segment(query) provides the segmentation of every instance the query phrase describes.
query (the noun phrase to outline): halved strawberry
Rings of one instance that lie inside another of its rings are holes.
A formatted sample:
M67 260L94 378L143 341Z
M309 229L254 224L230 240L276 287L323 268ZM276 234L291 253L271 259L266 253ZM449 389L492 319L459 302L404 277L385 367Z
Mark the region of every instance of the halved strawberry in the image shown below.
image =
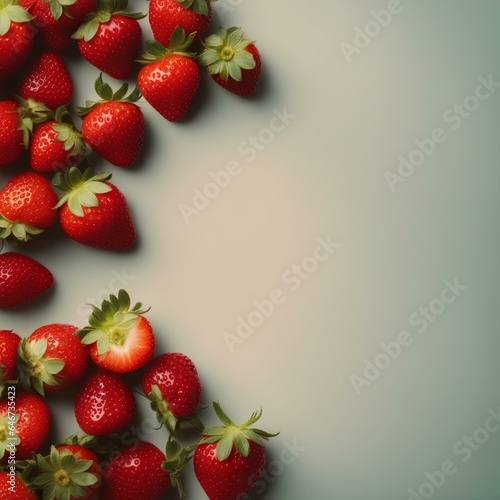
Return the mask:
M109 300L104 300L100 307L91 304L92 312L89 318L89 325L80 330L77 334L81 339L82 343L89 346L89 352L93 361L99 366L115 373L126 373L135 371L146 365L153 357L155 345L155 338L151 323L142 315L150 309L142 310L142 303L138 302L132 308L129 294L121 288L117 295L110 294Z

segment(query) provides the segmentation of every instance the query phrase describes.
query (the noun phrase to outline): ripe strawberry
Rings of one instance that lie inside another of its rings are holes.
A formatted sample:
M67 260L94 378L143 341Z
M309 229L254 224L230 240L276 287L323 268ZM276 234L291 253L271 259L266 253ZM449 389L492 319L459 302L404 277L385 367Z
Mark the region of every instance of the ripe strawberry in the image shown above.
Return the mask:
M98 0L98 10L91 14L86 21L78 29L73 36L78 42L78 47L81 54L85 59L100 70L117 79L124 79L130 77L141 45L142 37L142 29L137 19L141 19L146 16L141 13L133 13L127 10L128 0Z
M43 491L43 498L75 500L84 498L88 500L97 498L102 481L101 468L98 458L93 452L83 446L75 445L59 445L51 447L50 455L44 456L37 454L34 459L30 461L37 470L30 477L30 484Z
M178 27L182 28L186 33L196 33L194 39L199 40L203 37L211 20L211 5L209 0L150 0L149 9L149 21L154 39L163 45L167 46L175 29Z
M120 289L117 296L111 294L108 300L104 300L100 307L92 306L92 312L89 318L89 325L80 330L78 334L83 344L89 346L89 354L96 365L115 373L127 373L138 370L147 364L153 357L155 345L155 338L150 322L142 315L149 310L141 310L142 303L136 303L132 308L129 295L125 290Z
M201 403L202 389L196 367L188 357L180 353L167 353L156 357L146 370L142 378L142 386L145 394L151 401L151 407L156 411L159 422L166 425L171 434L176 434L181 431L183 427L194 427L201 431L203 427L200 421L193 414Z
M17 94L25 99L31 98L46 105L50 109L55 110L59 107L67 105L71 100L73 93L73 82L71 77L62 58L54 52L42 52L32 63L23 74L17 88Z
M38 497L35 492L26 486L26 485L17 474L12 475L7 472L2 471L0 474L0 498L12 500L38 500Z
M0 397L2 396L7 382L13 380L17 375L17 369L16 362L18 346L21 340L19 335L10 330L0 330Z
M143 143L145 130L145 121L142 111L135 103L142 96L137 88L125 98L128 88L128 83L123 83L114 93L109 85L103 82L101 74L95 83L95 91L101 99L100 101L86 101L86 107L77 107L77 113L83 117L82 126L82 134L84 139L94 151L111 163L117 166L128 167L137 159Z
M214 81L227 90L240 96L248 96L253 93L257 85L261 71L261 59L260 54L253 42L243 38L243 32L241 28L234 27L229 29L219 28L219 34L207 37L203 43L205 48L199 59L201 65L207 66L208 72L213 77Z
M233 422L224 412L218 403L214 402L213 407L223 426L203 430L204 435L198 443L193 458L194 472L200 484L210 500L233 500L241 498L253 488L264 470L266 460L263 441L277 435L250 427L261 417L262 411L254 412L248 421L237 427Z
M134 417L136 409L134 394L128 385L117 376L104 370L98 370L86 379L77 393L75 401L75 414L78 425L85 433L95 436L100 436L120 432L130 426Z
M59 214L59 220L62 228L68 237L81 244L102 249L122 250L131 247L135 240L135 230L125 197L115 185L107 181L112 175L106 172L94 174L89 168L83 173L75 167L71 167L63 172L56 173L52 183L65 193L55 207L60 207Z
M56 110L55 119L43 123L37 127L31 139L29 148L30 162L31 167L36 171L42 173L50 173L70 167L78 165L84 157L86 150L86 144L80 132L76 130L72 122L71 117L65 107L61 107Z
M13 252L8 252L0 255L0 309L9 309L17 307L37 297L49 289L53 282L53 277L50 271L35 260L27 256Z
M33 18L24 8L19 5L17 0L0 0L0 15L3 20L0 29L0 80L20 69L28 57L34 44L35 31L33 26L29 21Z
M24 172L12 178L0 191L0 238L4 239L10 237L26 242L33 235L40 234L54 223L57 217L57 212L54 208L59 199L53 190L50 183L46 178L35 172Z
M136 500L141 497L150 500L159 500L169 487L169 474L161 467L166 458L163 452L150 442L140 441L121 449L104 468L105 481L102 492L102 498L108 500Z
M199 67L193 59L194 53L186 52L195 37L193 33L186 38L185 32L179 27L174 32L170 41L170 45L166 48L158 42L146 41L146 52L139 61L146 65L139 71L137 83L144 98L165 118L170 121L176 121L181 119L189 108L199 87L201 78Z
M47 393L59 392L82 378L86 371L89 360L88 353L75 334L78 328L74 325L53 323L38 328L21 341L18 349L20 378L23 385L27 389L31 387L43 396Z
M51 416L49 408L43 398L34 393L22 392L16 392L15 395L9 395L7 399L0 401L0 457L4 463L8 460L12 443L16 445L15 454L16 460L24 460L29 458L34 453L39 451L47 438L51 421ZM13 428L12 423L9 425L10 422L15 422L15 431ZM15 418L10 417L14 412Z

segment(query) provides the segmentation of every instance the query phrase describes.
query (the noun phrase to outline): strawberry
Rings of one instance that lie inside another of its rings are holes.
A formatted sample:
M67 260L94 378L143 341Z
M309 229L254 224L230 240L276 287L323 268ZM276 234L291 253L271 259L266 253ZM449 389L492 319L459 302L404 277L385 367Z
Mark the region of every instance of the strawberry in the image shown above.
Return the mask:
M142 29L137 19L141 19L146 16L141 13L133 13L127 10L128 0L99 0L97 11L88 16L87 20L80 26L73 36L78 42L78 48L82 56L89 62L100 70L117 79L124 79L130 77L137 56L140 49L142 38Z
M20 69L28 57L34 44L35 31L33 25L29 22L33 17L24 8L19 5L17 0L0 0L0 17L2 21L0 24L0 80Z
M240 96L249 96L255 91L261 72L261 59L259 51L252 41L244 39L242 28L233 27L229 29L219 28L219 35L211 35L204 40L203 44L205 48L199 58L200 64L207 67L208 73L213 77L214 81L227 90Z
M111 163L117 166L128 167L137 159L143 143L145 130L145 121L142 111L135 103L142 96L137 88L126 97L129 84L123 83L114 93L109 84L103 82L101 73L95 83L95 91L102 100L96 101L87 101L85 107L78 107L77 112L82 118L82 134L84 139L94 151Z
M43 498L75 500L84 498L88 500L97 498L102 481L101 468L98 458L93 452L83 446L75 445L59 445L51 447L50 455L44 456L37 454L34 459L30 461L36 469L33 478L30 474L30 484L34 487L43 491Z
M43 123L37 127L31 138L29 147L30 163L31 167L36 171L42 173L50 173L73 166L78 165L84 157L86 150L86 144L80 132L75 129L70 115L64 106L56 110L55 119Z
M211 20L211 5L209 0L150 0L149 9L149 21L154 39L165 46L168 44L174 31L178 27L182 28L186 33L195 33L194 40L200 40L205 33Z
M13 380L17 375L17 369L16 362L18 346L21 340L19 335L10 330L0 330L0 397L2 396L7 382Z
M262 410L253 413L249 420L240 426L236 426L232 420L225 414L219 403L214 402L213 406L216 413L223 425L202 431L204 435L200 440L193 455L194 472L200 484L210 500L234 500L242 497L252 489L264 471L265 461L264 441L276 435L250 427L262 416Z
M201 385L195 365L186 355L179 353L167 353L156 357L146 370L142 378L142 386L145 394L151 401L151 407L156 411L159 422L166 425L171 434L177 434L184 426L197 428L201 431L203 427L201 423L193 414L201 403L202 391Z
M19 367L21 382L26 389L32 387L43 396L47 393L59 392L82 378L86 371L89 359L86 349L82 346L80 340L75 334L78 328L74 325L53 323L39 327L20 343L18 351L19 357Z
M86 379L77 393L75 401L75 414L78 425L85 433L95 436L102 436L123 431L131 424L135 414L136 406L134 395L129 386L117 376L104 370L98 370Z
M0 238L6 239L10 237L26 242L34 235L40 234L54 223L57 218L57 212L54 208L59 199L53 190L49 181L40 174L33 172L24 172L10 179L0 191Z
M174 31L168 49L158 42L147 41L145 46L146 52L139 61L145 65L139 72L137 82L143 97L165 118L170 121L180 120L188 110L199 88L201 77L199 67L193 59L194 53L186 52L195 37L192 32L187 39L184 30L179 28Z
M0 255L0 309L9 309L17 307L37 297L42 294L50 288L53 282L53 276L49 270L32 258L15 252L8 252Z
M46 105L50 109L55 110L59 107L67 105L71 100L73 93L73 82L71 77L62 58L54 52L42 52L32 63L23 74L17 87L17 94L25 99L31 98Z
M34 453L39 451L43 445L47 437L49 431L51 420L51 416L49 408L45 401L39 396L33 393L23 392L16 392L15 394L9 395L7 399L0 401L0 456L5 464L10 456L11 444L15 443L15 456L16 460L23 460L27 459ZM12 413L16 415L12 419ZM15 421L15 425L11 424Z
M0 472L0 498L12 500L38 500L39 496L26 485L16 473L13 474L9 472Z
M65 193L55 207L60 207L59 214L60 225L68 237L81 244L102 249L122 250L131 247L135 240L135 230L125 197L115 185L107 181L112 175L105 172L94 174L89 168L83 173L74 166L55 175L52 183Z
M150 322L142 315L149 310L143 310L140 302L131 307L130 298L126 290L120 289L117 296L111 294L108 300L104 300L99 308L92 304L92 312L89 318L89 325L79 331L78 335L84 345L88 345L91 359L99 366L115 373L127 373L135 371L146 365L153 357L155 345L155 337Z
M150 442L144 441L139 441L121 449L104 468L104 475L106 479L103 487L102 498L108 500L135 500L142 498L149 500L159 500L168 489L169 481L169 473L162 468L166 458L163 452Z

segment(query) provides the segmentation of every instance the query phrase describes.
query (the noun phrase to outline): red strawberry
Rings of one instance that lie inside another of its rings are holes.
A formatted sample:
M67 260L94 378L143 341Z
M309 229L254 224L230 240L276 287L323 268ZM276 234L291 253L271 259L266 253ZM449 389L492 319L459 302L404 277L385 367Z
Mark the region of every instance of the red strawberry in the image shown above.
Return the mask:
M43 123L37 127L30 141L30 146L29 150L31 167L36 171L42 173L52 173L73 166L78 165L84 157L86 150L86 144L81 135L74 127L70 116L65 107L57 108L55 119Z
M104 300L100 307L92 306L93 311L89 318L89 325L77 332L83 344L89 346L90 355L95 364L114 373L127 373L135 371L146 365L153 357L155 345L155 338L150 322L142 315L148 310L141 310L142 304L137 302L132 308L129 295L125 290L120 289L117 296L111 294L108 300Z
M35 172L25 172L13 177L0 191L0 238L4 239L10 237L26 242L33 235L40 234L54 223L57 217L57 212L54 208L58 201L57 196L53 190L50 183L46 178Z
M2 395L7 382L13 380L17 375L17 369L16 362L18 346L21 340L19 335L10 330L0 330L0 396Z
M4 20L0 29L0 79L10 75L21 67L27 59L30 53L34 43L35 31L33 26L29 21L33 18L23 7L19 6L17 0L0 0L0 15Z
M185 426L195 427L201 431L203 427L201 423L193 414L201 403L202 391L201 385L195 365L188 357L180 353L167 353L159 356L148 366L142 378L142 385L144 392L151 401L152 408L156 411L159 422L166 425L170 433L175 434Z
M185 32L180 28L173 33L168 49L158 42L146 41L146 52L139 61L146 65L138 72L138 86L144 98L164 117L170 121L176 121L181 119L189 108L199 87L201 78L199 67L193 59L194 54L186 52L195 37L193 33L186 38Z
M74 325L53 323L38 328L21 341L18 352L20 361L19 369L22 382L26 389L32 387L40 394L59 392L83 377L87 369L89 358L86 350L81 344L80 340L75 334L78 328Z
M263 441L277 435L250 427L260 418L262 411L254 412L247 422L238 426L226 415L218 403L214 402L213 407L223 426L206 429L196 448L193 458L194 470L196 477L210 500L233 500L241 498L253 488L264 470L266 460Z
M33 461L38 470L30 480L31 485L43 491L44 498L76 500L85 498L89 500L97 498L102 481L101 468L98 458L93 452L83 446L75 445L60 445L51 447L50 455L44 456L37 454Z
M21 392L16 392L15 394L9 395L7 399L0 402L0 456L5 464L10 456L10 448L11 443L16 443L15 456L16 460L24 460L30 458L32 454L39 451L46 440L49 430L51 420L51 416L49 408L43 398L33 393ZM14 420L8 416L15 412L15 431L9 423Z
M85 59L100 70L117 79L124 79L130 76L141 45L142 37L142 29L137 19L141 19L146 16L141 13L132 13L127 10L128 0L99 0L98 9L78 29L73 36L78 42L78 47L81 54Z
M9 472L0 472L0 498L12 500L38 500L38 495L27 486L20 478L17 474L9 474Z
M63 172L57 173L52 182L65 193L56 206L60 207L59 214L59 220L62 228L68 237L81 244L102 249L122 250L131 247L135 240L135 230L125 197L115 185L107 181L112 175L106 172L95 174L88 168L83 174L75 167L71 167Z
M181 28L187 33L196 33L194 39L199 41L206 31L211 19L211 5L209 0L150 0L149 9L149 21L154 38L164 46L168 45L172 35L177 27Z
M23 75L17 89L17 94L25 99L31 98L46 105L50 109L54 110L59 107L67 105L71 100L73 93L73 82L71 77L62 58L54 52L44 52L39 55L27 69Z
M203 66L207 66L208 72L213 77L214 81L227 90L241 96L248 96L253 93L257 85L261 71L261 58L258 50L252 41L244 39L242 28L233 27L229 29L219 28L219 34L207 37L203 43L205 48L200 57L200 62Z
M50 271L35 260L27 256L13 252L8 252L0 255L0 309L10 309L21 305L28 301L37 297L49 289L53 282L53 277Z
M142 96L137 88L125 98L128 88L127 82L123 84L114 93L109 85L102 80L101 74L95 83L95 91L102 100L94 102L87 101L86 106L77 108L78 115L83 116L82 127L82 134L84 139L94 151L111 163L117 166L128 167L136 160L142 147L145 130L145 121L142 111L135 103Z
M104 469L105 482L103 487L102 498L108 500L135 500L142 498L149 500L159 500L166 491L169 484L169 474L161 467L166 458L163 452L150 442L140 441L125 447L116 454Z
M75 404L75 414L78 425L85 433L95 436L100 436L120 432L129 427L132 422L136 409L134 394L128 385L117 376L106 371L100 370L87 377L76 395Z

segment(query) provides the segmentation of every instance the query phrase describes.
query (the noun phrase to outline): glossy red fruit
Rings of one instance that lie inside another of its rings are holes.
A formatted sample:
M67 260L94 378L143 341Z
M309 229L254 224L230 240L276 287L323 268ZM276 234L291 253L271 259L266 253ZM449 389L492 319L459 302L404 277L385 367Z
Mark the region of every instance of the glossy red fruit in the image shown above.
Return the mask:
M0 150L3 152L0 156L0 167L7 166L20 158L25 149L23 138L23 131L19 129L19 122L20 120L18 112L19 106L15 101L8 100L0 101Z
M21 340L19 335L10 330L0 330L0 397L3 393L4 389L6 383L14 379L17 375L17 368L16 363L18 346Z
M6 470L4 471L0 472L0 498L11 500L37 500L39 499L38 495L23 482L17 474L13 475L9 474Z
M104 469L105 481L101 497L110 500L135 500L142 498L149 500L159 500L169 487L169 474L161 467L166 458L163 452L150 442L140 441L124 448L118 452Z
M188 110L199 88L201 77L198 65L193 58L193 54L186 52L193 40L193 34L186 38L184 31L178 28L173 34L168 49L157 42L146 41L146 52L139 61L146 65L139 71L137 83L142 95L149 103L156 110L166 119L173 122L180 120Z
M79 328L68 324L53 323L38 328L21 341L19 348L19 366L21 381L26 388L32 388L41 394L59 392L82 378L88 367L89 359L87 351L75 334Z
M51 286L53 282L53 276L48 269L30 257L14 252L0 253L0 309L11 309L19 306L39 296L48 290Z
M75 403L75 414L78 425L85 433L95 436L100 436L120 432L129 427L132 422L136 409L134 394L128 385L117 376L104 370L99 370L88 377L83 383L76 396Z

